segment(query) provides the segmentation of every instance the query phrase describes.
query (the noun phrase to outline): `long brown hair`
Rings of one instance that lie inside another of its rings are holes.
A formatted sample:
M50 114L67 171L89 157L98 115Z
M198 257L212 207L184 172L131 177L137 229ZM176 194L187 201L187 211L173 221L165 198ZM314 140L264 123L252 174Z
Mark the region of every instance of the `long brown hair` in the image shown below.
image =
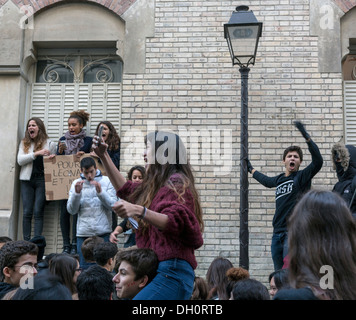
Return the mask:
M295 288L310 287L316 296L320 299L356 299L356 224L344 200L334 192L318 190L311 190L303 196L294 209L288 223L289 259L290 259L289 274L290 285ZM327 288L321 288L321 279L324 275L321 270L321 266L330 266L333 271L333 289Z
M97 126L95 133L95 135L97 135L100 127L103 124L107 126L109 130L109 134L107 138L106 143L108 146L108 150L117 150L120 146L120 138L115 128L111 122L109 121L101 121Z
M67 254L57 254L50 260L49 265L49 272L60 277L62 282L71 292L73 294L77 292L75 282L74 284L73 278L77 268L77 262L76 258Z
M36 117L33 117L28 120L26 127L25 135L23 139L22 139L24 147L24 153L28 153L32 142L35 144L34 151L37 151L42 149L48 137L45 126L43 122L40 118ZM34 121L35 121L39 129L38 134L33 141L31 138L28 131L29 122L33 120Z
M185 147L179 136L173 133L160 131L156 131L148 134L145 138L145 144L150 141L152 148L152 155L153 163L149 164L144 178L141 184L136 188L135 192L131 195L130 200L145 207L149 207L157 193L162 187L166 186L176 192L180 201L184 202L184 197L186 190L190 191L194 200L194 212L200 226L202 232L204 228L202 214L202 210L198 193L195 186L194 178L191 167L188 161ZM174 173L179 173L180 181L173 183L169 179ZM147 229L148 224L142 221L143 232ZM166 148L162 147L164 143Z
M216 294L220 300L227 300L230 298L227 294L227 290L226 290L228 283L227 271L231 268L233 268L233 264L229 259L222 257L216 257L211 263L208 269L206 276L207 281L209 289L209 293L208 300L212 299Z

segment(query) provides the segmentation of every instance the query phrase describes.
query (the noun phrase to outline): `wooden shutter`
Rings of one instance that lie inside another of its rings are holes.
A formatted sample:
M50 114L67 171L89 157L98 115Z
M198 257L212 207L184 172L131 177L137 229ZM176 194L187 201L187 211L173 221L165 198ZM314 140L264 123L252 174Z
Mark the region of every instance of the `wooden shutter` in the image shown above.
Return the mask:
M97 125L100 121L105 120L112 122L120 136L121 118L121 83L59 83L54 84L42 83L36 83L32 85L31 100L31 106L30 117L35 116L40 118L44 121L48 135L53 141L57 141L68 130L67 121L70 113L74 110L83 109L90 113L90 119L86 126L87 135L93 136ZM43 234L46 239L47 244L45 254L56 252L62 252L63 241L60 228L60 210L59 201L52 201L47 204L45 208ZM19 220L19 229L22 230L22 215Z
M121 83L77 83L69 84L65 83L59 84L50 84L36 83L32 85L31 110L31 116L35 116L39 117L44 121L49 137L56 141L67 131L67 121L70 113L74 110L83 109L90 113L90 119L86 127L87 134L93 137L97 125L100 121L105 120L112 122L119 134L120 133L121 121Z
M344 108L345 130L345 143L347 144L356 145L356 81L344 81Z

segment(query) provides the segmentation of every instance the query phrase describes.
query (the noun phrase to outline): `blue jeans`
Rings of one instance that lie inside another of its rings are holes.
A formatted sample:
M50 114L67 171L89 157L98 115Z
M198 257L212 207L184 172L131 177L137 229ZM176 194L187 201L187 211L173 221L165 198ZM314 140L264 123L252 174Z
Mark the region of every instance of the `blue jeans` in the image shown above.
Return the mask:
M91 262L87 262L84 258L81 249L81 247L83 243L88 237L77 237L77 254L79 255L79 259L80 267L84 269L87 269L90 265L94 264ZM104 239L104 241L109 242L110 234L108 233L109 234L104 234L99 236L99 237Z
M23 205L23 238L27 241L31 239L31 234L32 218L34 215L34 236L38 236L42 235L43 227L44 210L46 198L45 197L45 185L44 176L36 176L31 178L29 181L21 180L21 194Z
M195 274L193 268L187 261L180 259L170 259L159 263L156 277L144 288L135 296L133 300L189 300L192 294L194 283Z
M271 248L272 257L274 265L274 271L282 269L284 263L283 262L284 257L287 255L288 251L288 236L287 232L282 232L278 233L273 233L272 239Z

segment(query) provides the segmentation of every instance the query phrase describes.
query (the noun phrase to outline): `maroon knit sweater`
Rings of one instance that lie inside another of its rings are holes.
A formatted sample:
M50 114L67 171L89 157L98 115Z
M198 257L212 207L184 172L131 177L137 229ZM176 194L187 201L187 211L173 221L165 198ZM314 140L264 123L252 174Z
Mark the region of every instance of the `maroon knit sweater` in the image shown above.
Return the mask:
M139 228L136 232L136 243L138 248L150 248L155 251L160 261L176 258L183 259L190 263L194 270L197 266L197 262L194 254L194 250L202 246L203 240L198 221L195 216L194 211L194 201L191 192L187 189L183 197L184 201L178 199L178 195L173 190L164 185L158 192L154 198L149 208L151 210L162 214L166 214L169 218L166 228L160 231L157 227L150 225L143 235ZM118 197L126 200L139 184L128 181L117 193ZM180 174L175 174L170 177L170 181L176 185L181 183Z

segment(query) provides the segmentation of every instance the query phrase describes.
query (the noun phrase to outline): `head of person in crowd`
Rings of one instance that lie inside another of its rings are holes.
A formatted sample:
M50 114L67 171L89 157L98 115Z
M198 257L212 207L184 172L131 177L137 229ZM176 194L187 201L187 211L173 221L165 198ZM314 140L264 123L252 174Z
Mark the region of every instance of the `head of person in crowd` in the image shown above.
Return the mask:
M37 274L37 263L38 247L33 243L28 241L22 240L16 241L10 241L5 243L0 250L0 281L11 285L17 287L19 286L21 280Z
M33 280L33 286L28 288L23 288L19 287L14 294L10 300L72 300L72 295L69 289L64 285L59 277L48 272L44 272L36 276Z
M205 279L201 277L196 276L194 280L194 285L193 292L191 298L191 300L207 300L209 292L208 285Z
M47 271L49 269L49 265L50 261L53 257L57 255L57 253L51 253L46 255L45 255L43 259L42 260L38 262L38 267L37 269L38 273L42 273L43 271Z
M95 260L98 265L104 268L110 272L112 272L115 265L115 257L118 251L118 248L116 244L111 242L101 242L103 243L98 243L94 248L93 255Z
M298 171L303 160L303 154L302 149L298 146L290 146L284 150L282 159L286 169L286 173L290 174L290 173Z
M28 153L32 142L35 144L34 151L38 151L42 149L43 148L48 137L45 126L44 122L39 118L37 117L33 117L28 120L26 127L28 129L26 130L24 138L23 137L24 151L26 153Z
M111 300L114 290L113 279L113 275L108 271L104 268L98 265L92 265L78 276L76 284L78 295L79 300Z
M229 269L233 267L233 265L230 260L223 257L216 257L212 262L209 267L206 276L207 281L209 288L209 299L218 300L228 300L229 298L226 292L226 288L228 283L228 279L226 273Z
M12 239L6 236L1 236L0 239L0 249L1 249L3 245L7 242L13 241L12 240Z
M63 254L58 254L53 257L52 258L49 263L49 272L59 277L64 285L69 289L73 297L75 297L77 293L76 284L77 279L81 271L78 259L77 259L70 255L65 253L61 253Z
M250 276L249 271L241 267L234 267L227 270L226 274L228 281L226 288L226 293L229 298L231 296L231 292L233 288L236 283L237 282L244 279L248 279Z
M138 183L141 183L145 176L145 169L143 166L137 165L132 167L131 168L128 173L128 180Z
M144 152L145 170L145 176L142 182L129 197L136 203L144 206L148 208L159 190L167 185L182 198L187 190L191 193L194 200L194 213L198 221L201 230L203 233L204 225L202 214L202 210L200 202L198 192L195 186L195 181L191 166L188 160L186 149L182 140L178 135L170 132L161 131L149 132L145 137L145 141L146 148ZM180 183L173 184L170 180L171 176L179 172ZM149 225L146 222L140 220L140 226L144 234Z
M281 269L273 272L269 275L269 279L270 288L269 292L272 299L278 291L282 289L289 288L289 282L288 269Z
M89 120L90 114L88 113L84 110L78 110L70 113L70 115L68 119L68 130L71 136L72 135L78 135L86 125L87 121Z
M101 126L103 126L102 137L104 141L108 146L108 150L117 150L120 146L120 138L113 124L109 121L101 121L97 126L96 128L95 135L98 135L99 130Z
M288 222L289 254L289 279L291 288L302 288L309 287L318 299L356 299L356 226L346 202L337 194L331 191L313 189L306 193L297 204Z
M254 279L248 278L236 282L233 288L232 288L230 300L242 300L247 301L247 300L251 301L256 300L270 300L270 295L269 297L268 289L260 282Z
M83 179L90 181L88 182L93 181L97 174L97 168L95 160L91 157L85 157L80 161L81 177Z
M86 239L85 239L81 247L82 254L84 258L87 263L97 263L95 262L94 253L94 247L98 244L104 242L104 239L100 237L96 236L93 236Z
M122 250L117 254L118 272L113 279L115 285L118 298L123 299L132 299L141 290L150 283L157 273L158 263L158 259L156 254L152 249L144 248L130 249Z

